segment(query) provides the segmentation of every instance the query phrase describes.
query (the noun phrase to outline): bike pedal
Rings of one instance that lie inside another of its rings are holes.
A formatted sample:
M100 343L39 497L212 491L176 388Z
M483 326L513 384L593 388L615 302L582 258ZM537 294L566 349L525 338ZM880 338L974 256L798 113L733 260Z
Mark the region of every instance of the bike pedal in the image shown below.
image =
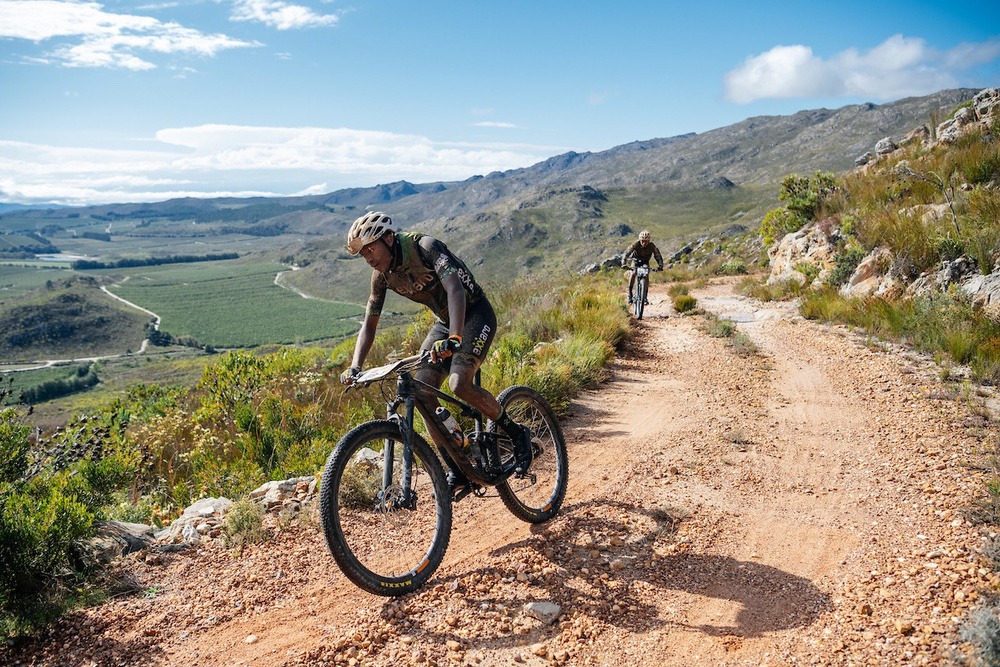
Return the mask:
M451 499L453 503L457 502L461 500L473 492L472 485L468 486L464 486L458 487L452 491Z

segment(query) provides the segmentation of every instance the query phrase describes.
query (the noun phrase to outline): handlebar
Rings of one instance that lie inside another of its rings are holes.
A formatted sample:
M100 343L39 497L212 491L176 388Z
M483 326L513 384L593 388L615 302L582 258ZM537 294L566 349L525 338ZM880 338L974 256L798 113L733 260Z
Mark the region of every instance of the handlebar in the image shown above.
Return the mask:
M388 364L370 369L362 372L353 378L353 382L346 386L345 391L354 388L359 388L367 386L405 368L409 370L419 367L429 361L431 355L429 351L424 351L416 355L397 360Z

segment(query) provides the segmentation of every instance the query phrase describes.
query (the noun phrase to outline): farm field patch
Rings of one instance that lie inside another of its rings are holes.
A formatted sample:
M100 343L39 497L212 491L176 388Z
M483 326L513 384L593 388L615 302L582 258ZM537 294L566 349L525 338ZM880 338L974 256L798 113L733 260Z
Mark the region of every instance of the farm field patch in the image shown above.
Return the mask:
M283 265L269 262L252 264L224 261L118 270L127 280L108 289L115 294L161 316L161 329L177 337L192 337L200 343L221 347L250 347L270 343L286 344L341 337L354 333L358 326L356 318L364 313L359 305L306 299L274 284L275 273L287 269Z

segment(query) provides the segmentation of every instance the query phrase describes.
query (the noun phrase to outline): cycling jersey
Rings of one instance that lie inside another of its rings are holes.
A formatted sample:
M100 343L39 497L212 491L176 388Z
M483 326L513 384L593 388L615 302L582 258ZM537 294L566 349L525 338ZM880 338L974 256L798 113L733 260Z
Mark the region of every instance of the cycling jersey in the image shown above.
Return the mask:
M396 242L393 246L394 256L391 268L385 272L373 271L370 296L367 306L367 316L380 316L388 288L413 301L427 306L441 322L449 323L447 293L441 281L446 277L453 274L458 276L464 288L467 301L467 311L484 299L483 291L468 268L440 240L417 233L401 232L396 235Z
M622 260L623 265L627 264L630 258L634 258L637 264L644 265L648 265L651 257L655 257L659 266L663 267L662 255L654 243L650 241L645 247L637 240L630 245L625 254Z

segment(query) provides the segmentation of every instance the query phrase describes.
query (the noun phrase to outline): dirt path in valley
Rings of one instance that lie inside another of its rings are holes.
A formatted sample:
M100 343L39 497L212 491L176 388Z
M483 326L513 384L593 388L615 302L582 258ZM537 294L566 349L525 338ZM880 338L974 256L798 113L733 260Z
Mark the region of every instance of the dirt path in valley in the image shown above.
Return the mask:
M759 352L742 354L701 329L704 318L673 315L664 285L653 285L652 304L633 344L612 366L608 382L577 399L564 427L570 451L570 487L563 513L547 525L531 527L513 520L496 498L464 500L455 507L455 529L443 566L424 590L400 600L386 600L358 592L337 571L314 524L306 520L282 531L270 543L235 555L212 541L195 552L165 555L160 563L135 559L125 569L146 591L73 616L40 642L8 656L15 665L279 665L517 664L640 665L941 664L968 648L957 640L958 625L983 589L1000 581L977 554L983 536L960 512L982 493L983 473L969 466L995 445L989 422L938 381L931 363L864 345L844 331L802 320L788 304L752 304L725 282L693 293L706 310L732 318ZM522 612L531 601L553 601L562 607L561 620L547 626Z

